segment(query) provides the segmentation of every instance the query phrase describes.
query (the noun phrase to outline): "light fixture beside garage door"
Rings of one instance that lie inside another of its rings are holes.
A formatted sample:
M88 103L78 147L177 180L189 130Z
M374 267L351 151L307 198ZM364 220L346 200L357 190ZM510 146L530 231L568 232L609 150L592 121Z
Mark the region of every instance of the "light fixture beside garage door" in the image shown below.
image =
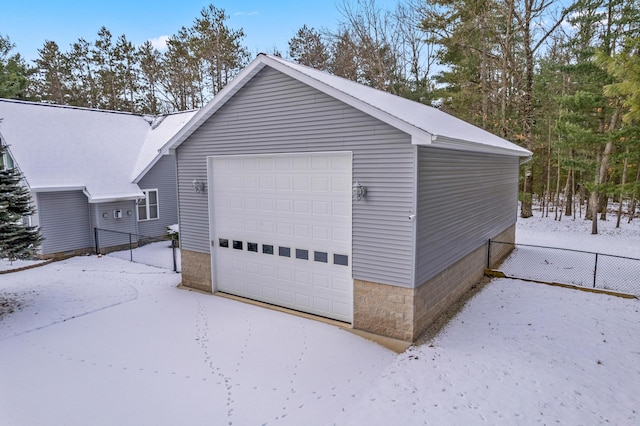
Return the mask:
M193 187L196 193L200 193L204 192L205 188L205 183L196 179L195 178L192 182Z
M363 198L366 198L367 192L367 187L362 185L357 181L356 179L353 185L353 197L354 201L359 201Z

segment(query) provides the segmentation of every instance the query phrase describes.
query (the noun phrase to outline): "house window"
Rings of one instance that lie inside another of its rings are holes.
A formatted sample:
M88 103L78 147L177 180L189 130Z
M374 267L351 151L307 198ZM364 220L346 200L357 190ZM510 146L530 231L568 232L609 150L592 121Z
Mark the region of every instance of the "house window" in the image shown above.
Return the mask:
M144 195L145 193L145 198L139 200L137 208L138 220L141 221L149 220L158 219L159 215L158 202L158 189L150 189L148 190L143 190Z

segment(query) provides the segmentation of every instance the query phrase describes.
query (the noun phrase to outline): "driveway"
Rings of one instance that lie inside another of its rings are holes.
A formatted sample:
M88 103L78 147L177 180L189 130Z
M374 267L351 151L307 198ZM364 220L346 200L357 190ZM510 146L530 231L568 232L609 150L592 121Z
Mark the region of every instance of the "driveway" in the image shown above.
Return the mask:
M396 359L395 353L338 327L219 297L178 289L180 275L167 270L108 257L78 257L29 270L0 276L0 299L12 300L15 310L0 317L0 423L4 425L196 425L329 424L369 388L382 371Z

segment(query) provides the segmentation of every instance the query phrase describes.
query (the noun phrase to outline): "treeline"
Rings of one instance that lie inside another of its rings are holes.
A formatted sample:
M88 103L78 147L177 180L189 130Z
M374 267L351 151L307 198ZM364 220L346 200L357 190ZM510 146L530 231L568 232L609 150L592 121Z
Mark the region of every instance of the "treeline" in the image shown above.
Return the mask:
M34 68L27 68L28 80L21 95L26 99L85 107L144 113L157 113L198 108L202 106L224 87L233 76L246 65L249 55L247 49L241 45L244 34L242 30L234 30L225 25L228 17L223 10L210 6L203 9L190 27L182 28L168 39L166 50L162 53L148 41L136 47L124 34L116 38L104 26L98 31L96 40L91 42L80 38L65 51L54 41L46 41L38 53Z
M367 85L440 108L460 118L534 151L533 160L523 166L521 217L532 216L536 204L546 216L581 215L593 219L593 233L597 232L597 218L606 218L607 208L614 199L619 222L624 213L633 219L640 188L640 0L577 0L571 4L558 0L405 0L391 10L380 9L373 0L346 1L339 7L341 18L332 30L303 27L289 41L285 55L276 48L272 53ZM203 9L192 25L169 38L166 51L160 52L148 42L137 48L123 35L115 39L105 27L93 42L80 39L65 52L53 41L46 42L33 66L26 65L19 54L10 55L12 46L8 38L0 37L0 96L90 107L150 113L200 108L228 83L251 59L244 42L245 32L228 27L226 12L211 5Z
M244 42L245 34L242 29L233 29L228 24L229 15L223 10L211 5L203 9L190 27L184 27L168 38L166 50L160 51L149 41L137 47L123 34L116 38L105 26L98 31L96 40L90 41L80 38L65 50L52 39L45 42L32 66L26 64L19 54L8 55L13 47L8 37L0 36L0 66L11 63L21 76L18 84L3 84L8 77L0 75L0 87L10 86L1 96L86 107L145 113L158 113L202 107L232 79L252 58ZM352 6L345 4L343 11L345 19L334 33L303 26L290 41L286 55L276 48L270 53L279 56L287 56L295 61L401 95L426 100L432 92L429 87L429 66L435 58L425 53L426 42L421 40L420 19L418 8L402 5L393 13L376 8L374 2Z

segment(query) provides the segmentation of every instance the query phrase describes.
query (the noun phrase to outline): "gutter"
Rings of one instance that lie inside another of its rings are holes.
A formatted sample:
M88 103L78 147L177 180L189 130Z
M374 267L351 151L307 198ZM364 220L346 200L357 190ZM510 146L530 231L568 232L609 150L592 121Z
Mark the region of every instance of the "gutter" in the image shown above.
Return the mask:
M521 157L521 159L519 161L519 165L522 165L527 163L532 160L532 155L527 156L529 157Z

